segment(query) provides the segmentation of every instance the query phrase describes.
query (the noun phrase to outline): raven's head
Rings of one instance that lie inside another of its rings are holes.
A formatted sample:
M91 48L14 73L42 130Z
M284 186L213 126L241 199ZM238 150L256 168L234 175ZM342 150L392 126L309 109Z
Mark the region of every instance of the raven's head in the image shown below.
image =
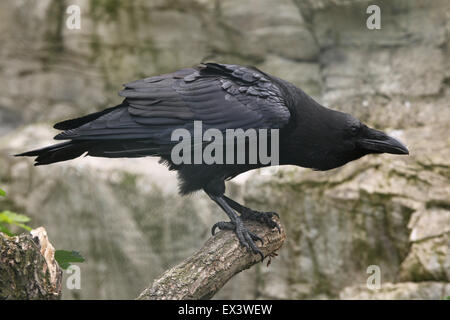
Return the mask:
M346 113L336 112L330 133L334 136L329 141L336 146L331 147L332 151L329 155L335 159L336 166L339 166L368 154L374 154L385 153L405 155L410 153L403 143L381 131L369 127L354 117Z
M309 118L300 127L300 146L299 157L296 157L292 164L308 167L318 170L329 170L340 166L369 154L391 153L392 154L409 154L408 149L398 140L381 131L369 127L354 117L349 114L326 108L317 108L314 110L320 110L320 114Z
M346 123L343 129L343 133L346 139L352 142L352 148L353 148L366 154L375 153L407 154L409 154L409 151L403 143L381 131L369 127L350 115L346 115L347 119Z

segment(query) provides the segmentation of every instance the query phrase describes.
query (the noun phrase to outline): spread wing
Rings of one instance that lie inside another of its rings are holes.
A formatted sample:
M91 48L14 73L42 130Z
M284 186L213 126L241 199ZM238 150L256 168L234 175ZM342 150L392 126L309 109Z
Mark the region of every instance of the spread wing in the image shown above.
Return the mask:
M269 76L254 68L235 65L208 63L193 69L183 69L170 74L152 77L125 84L125 88L119 94L125 98L122 105L111 109L107 112L100 112L95 119L83 122L83 118L70 120L81 125L74 128L59 126L67 130L54 137L58 139L87 140L91 139L106 140L121 139L145 140L160 144L170 144L172 130L182 127L193 132L193 120L202 121L203 130L214 128L221 130L232 129L264 128L269 129L282 128L289 122L290 114L279 85Z

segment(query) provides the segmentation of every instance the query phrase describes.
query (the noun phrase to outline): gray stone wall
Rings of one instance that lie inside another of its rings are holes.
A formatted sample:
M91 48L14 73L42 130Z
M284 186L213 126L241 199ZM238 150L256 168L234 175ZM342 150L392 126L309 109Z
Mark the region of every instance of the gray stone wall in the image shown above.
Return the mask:
M182 199L176 193L176 178L153 159L108 160L85 158L46 167L33 168L30 159L12 158L10 154L50 143L56 131L50 128L54 122L117 104L122 100L116 95L123 83L142 77L171 71L207 60L253 65L292 82L326 105L355 115L371 125L388 131L405 141L411 152L410 157L370 156L328 173L313 172L298 168L257 171L228 184L228 191L255 208L278 211L287 230L288 242L269 268L262 265L240 274L219 292L218 298L280 298L299 299L322 298L418 298L439 299L449 295L450 259L450 173L450 106L450 4L447 0L427 1L411 0L375 1L381 7L381 30L367 30L366 25L368 1L308 0L246 0L129 1L107 0L37 0L19 1L7 0L0 3L0 160L0 185L8 191L9 200L0 200L0 208L14 209L32 217L32 226L45 225L55 249L77 249L87 258L82 265L82 290L64 290L63 298L133 298L161 272L190 254L209 237L209 226L225 216L200 193ZM71 30L65 27L66 9L69 4L78 4L82 11L81 30ZM367 290L368 265L379 265L382 273L382 289L375 291Z

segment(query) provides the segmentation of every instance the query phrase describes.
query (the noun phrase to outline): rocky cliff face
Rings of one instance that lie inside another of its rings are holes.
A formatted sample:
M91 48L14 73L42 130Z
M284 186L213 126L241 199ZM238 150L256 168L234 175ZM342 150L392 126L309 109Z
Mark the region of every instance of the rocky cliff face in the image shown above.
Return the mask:
M8 192L10 200L0 202L0 206L16 209L31 216L35 225L45 225L57 249L78 249L88 260L82 265L82 290L65 290L64 298L134 298L154 277L198 248L208 236L210 225L224 216L201 194L182 199L176 196L176 178L151 159L118 160L82 159L47 167L33 168L29 159L10 158L11 153L47 144L55 132L50 129L52 122L120 103L117 93L121 84L137 78L170 71L206 60L255 65L265 71L291 81L326 105L353 114L371 125L388 131L405 141L411 152L410 157L380 156L367 157L325 174L297 168L269 169L252 173L229 185L229 191L253 208L278 210L287 229L288 242L269 268L260 266L240 274L221 291L219 298L440 298L450 295L450 170L450 107L450 6L448 1L377 1L381 11L381 30L366 29L368 1L309 0L279 1L260 0L238 1L119 1L115 0L39 1L16 2L7 0L0 3L0 88L0 183ZM79 4L82 14L80 31L66 28L66 9L69 4ZM369 265L380 266L381 290L369 290L366 285Z

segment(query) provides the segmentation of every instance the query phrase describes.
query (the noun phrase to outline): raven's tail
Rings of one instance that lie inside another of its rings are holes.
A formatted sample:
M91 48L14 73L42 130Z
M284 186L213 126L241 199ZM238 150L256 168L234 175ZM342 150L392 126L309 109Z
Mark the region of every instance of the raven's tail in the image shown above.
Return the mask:
M69 141L49 146L15 155L16 156L36 156L35 162L35 166L49 164L68 160L76 158L82 155L89 150L89 148L93 145L94 141Z
M77 158L85 154L90 156L99 157L115 158L124 157L135 157L152 156L170 153L170 146L163 146L154 143L148 138L121 139L120 135L114 134L95 137L88 137L88 139L76 139L15 155L16 156L24 156L37 157L35 160L35 165L45 165ZM118 109L127 107L126 100L122 104L94 113L79 118L67 120L56 124L54 128L68 132L81 126L95 121L101 117ZM117 114L119 117L122 113Z
M22 156L37 157L35 160L35 166L44 165L73 159L78 157L89 151L89 149L96 143L93 141L88 141L85 140L81 141L70 141L48 146L46 147L14 155L17 156ZM116 106L78 118L68 120L60 122L54 125L54 129L64 130L68 130L77 128L102 116L119 108L126 106L125 102Z

